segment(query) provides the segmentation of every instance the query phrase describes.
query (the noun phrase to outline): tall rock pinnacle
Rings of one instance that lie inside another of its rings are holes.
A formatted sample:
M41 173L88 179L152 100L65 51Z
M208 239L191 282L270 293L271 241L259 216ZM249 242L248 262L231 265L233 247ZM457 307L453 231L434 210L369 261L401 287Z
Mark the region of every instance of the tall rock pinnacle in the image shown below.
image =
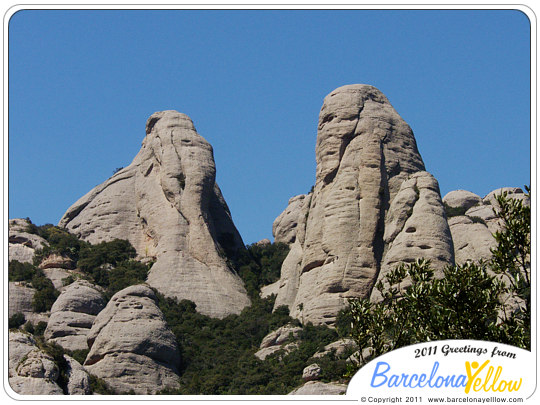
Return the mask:
M316 147L316 183L312 192L305 197L301 206L294 237L289 235L287 240L294 240L289 254L283 264L275 306L288 305L291 315L318 324L331 324L349 297L370 297L375 283L401 261L410 261L422 257L432 259L434 266L440 268L454 261L452 242L437 182L425 169L411 128L398 114L380 91L369 85L348 85L336 89L325 98L320 114Z
M104 183L94 188L70 207L58 223L83 239L92 243L120 238L129 240L135 248L139 256L156 260L150 271L147 282L166 296L195 301L198 312L215 317L223 317L233 313L239 313L250 301L239 277L227 264L225 254L233 255L245 246L233 223L230 213L215 179L215 165L211 145L197 133L191 120L187 115L172 111L161 111L153 114L147 121L145 138L140 151L129 166L119 171Z

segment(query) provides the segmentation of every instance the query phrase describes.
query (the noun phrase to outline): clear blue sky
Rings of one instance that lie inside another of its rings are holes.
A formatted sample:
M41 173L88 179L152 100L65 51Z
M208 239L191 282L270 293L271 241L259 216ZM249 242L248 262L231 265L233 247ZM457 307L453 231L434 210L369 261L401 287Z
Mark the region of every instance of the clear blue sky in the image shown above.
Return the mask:
M315 180L315 146L318 115L324 96L344 84L365 83L379 88L413 129L426 167L439 181L442 195L454 189L466 189L483 196L497 187L530 184L530 29L528 17L519 11L352 11L27 11L17 12L9 21L9 217L30 217L35 224L57 223L67 208L85 193L111 176L115 168L129 165L144 139L146 119L155 111L173 109L190 115L197 129L214 147L218 181L245 244L271 237L272 222L286 206L289 197L309 191Z

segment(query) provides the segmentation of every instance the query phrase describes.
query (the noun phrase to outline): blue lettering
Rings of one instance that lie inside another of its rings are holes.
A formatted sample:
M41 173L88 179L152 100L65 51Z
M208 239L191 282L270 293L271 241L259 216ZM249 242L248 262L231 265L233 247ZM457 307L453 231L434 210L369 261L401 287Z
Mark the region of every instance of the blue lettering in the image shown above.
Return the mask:
M390 366L388 363L384 362L378 362L375 369L374 373L372 377L371 384L372 387L379 387L385 384L388 379L385 374L387 372L390 370ZM375 381L377 377L380 377L384 379L383 381L375 385ZM386 366L386 370L379 372L379 371L380 366Z
M437 371L439 367L439 363L437 360L434 364L430 377L428 381L428 385L432 388L435 386L433 385L432 384L432 379L434 378Z

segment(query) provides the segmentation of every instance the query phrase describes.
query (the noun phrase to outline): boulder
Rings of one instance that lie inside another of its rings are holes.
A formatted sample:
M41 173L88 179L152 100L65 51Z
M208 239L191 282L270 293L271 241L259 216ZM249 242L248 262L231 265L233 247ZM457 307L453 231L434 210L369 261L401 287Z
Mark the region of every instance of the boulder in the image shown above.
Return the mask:
M355 343L353 339L348 338L344 338L334 342L333 342L325 346L323 350L316 353L311 357L318 358L323 357L333 352L335 356L339 358L349 352L358 348L357 344Z
M59 375L59 370L52 357L37 347L36 342L33 337L21 331L15 332L9 331L9 385L15 392L21 395L64 395L63 391L56 381Z
M51 315L45 331L44 336L48 341L56 343L68 350L83 350L88 349L87 340L87 336L97 315L105 306L105 301L101 293L101 289L85 280L78 280L71 284L62 292L53 305L51 309Z
M304 368L302 376L302 378L305 382L319 379L322 371L321 368L318 364L314 363Z
M16 260L23 263L25 262L32 263L35 250L42 248L47 244L44 238L28 232L28 229L31 224L30 220L16 218L18 219L10 219L8 225L9 231L8 235L9 249L9 260Z
M469 191L465 190L457 190L447 193L443 198L443 202L450 206L450 207L459 208L466 210L472 207L483 204L481 197Z
M291 325L285 325L270 333L264 337L260 345L260 349L254 355L263 361L268 356L281 350L285 353L289 353L297 348L298 348L298 343L293 340L297 339L302 328Z
M289 393L288 395L344 395L347 390L347 385L338 383L326 383L318 381L310 381L305 383L305 384Z
M239 275L228 266L227 258L235 256L245 246L233 223L229 210L215 180L216 170L211 145L197 133L190 117L175 111L161 111L153 114L147 121L145 138L139 152L130 165L115 173L112 177L83 196L69 208L58 224L90 243L127 238L135 248L140 259L156 259L150 271L147 282L166 296L194 301L198 311L206 315L221 318L231 314L238 314L251 303Z
M436 268L440 269L454 262L453 246L437 182L425 169L412 130L398 114L380 91L369 85L351 85L337 88L325 98L319 117L316 151L316 182L312 193L305 197L296 217L296 236L281 270L280 286L274 308L284 305L289 307L291 316L316 324L333 325L339 310L346 306L349 297L369 298L376 281L401 259L420 255L432 260Z
M103 311L98 314L88 335L88 343L90 350L84 364L85 368L92 374L102 379L114 390L119 393L126 393L132 391L138 394L154 394L161 390L177 388L179 379L177 375L180 356L174 335L168 328L165 320L157 305L157 299L152 289L145 285L134 285L120 291L113 296Z
M43 270L46 269L74 269L75 265L72 259L68 257L57 254L52 254L42 260L38 267Z

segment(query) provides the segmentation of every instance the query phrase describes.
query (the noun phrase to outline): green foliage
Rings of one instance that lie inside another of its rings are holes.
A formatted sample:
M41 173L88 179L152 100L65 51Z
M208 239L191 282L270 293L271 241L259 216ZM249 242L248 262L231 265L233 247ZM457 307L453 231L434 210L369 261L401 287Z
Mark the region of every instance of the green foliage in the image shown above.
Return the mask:
M497 214L504 224L502 230L496 232L494 236L497 242L497 246L491 250L492 254L491 269L504 280L504 291L506 298L506 302L515 302L517 306L504 305L503 326L507 335L512 337L510 344L530 349L531 307L531 234L531 207L523 204L522 200L508 198L506 193L495 197L499 206ZM526 187L527 192L530 197L530 189Z
M101 242L94 245L86 244L81 248L77 265L82 271L89 273L93 270L107 264L115 267L120 263L133 258L136 256L136 251L128 240L115 239L109 242Z
M116 394L107 384L105 381L91 374L89 374L90 386L91 391L93 394L106 395L112 395Z
M9 316L8 325L9 329L18 328L26 322L26 320L24 314L20 313L15 313L15 314L10 317Z
M261 287L272 283L278 280L280 276L281 266L289 251L289 247L283 243L275 243L271 244L261 245L253 244L247 246L245 251L241 252L237 263L238 273L244 282L247 291L251 298L258 296Z
M102 242L94 245L90 244L85 244L80 250L77 265L95 283L106 289L106 298L108 299L118 291L131 285L143 283L146 281L147 275L152 263L144 264L133 259L136 255L136 251L128 240L115 239L109 242Z
M46 277L42 271L36 268L36 271L32 278L32 285L36 290L33 297L32 302L32 307L35 312L45 312L51 309L52 306L59 294L59 292L55 289L53 284L51 280Z
M16 260L11 260L8 264L8 279L11 283L11 281L25 281L30 282L36 271L36 267L29 263L22 263Z
M181 377L181 389L174 391L164 391L163 394L217 394L286 394L302 383L301 379L302 369L312 363L308 360L314 353L325 345L337 339L336 332L326 327L306 325L300 335L299 348L288 355L279 352L262 361L254 356L262 340L269 332L289 323L298 325L298 321L291 318L286 307L281 307L272 312L274 297L264 299L256 298L251 306L246 308L238 315L231 315L223 319L214 319L197 313L193 302L185 300L178 302L157 293L159 305L169 326L175 335L181 351L181 364L178 365ZM343 369L332 364L337 361L325 359L328 363L327 378L333 378L333 373Z
M49 244L41 249L37 249L34 256L34 264L39 265L43 259L52 254L58 254L71 259L77 262L80 249L87 244L76 236L68 232L66 229L48 224L39 227L33 232L43 237Z
M84 364L84 362L89 352L89 349L78 349L70 352L69 355L81 364Z
M8 263L8 277L9 281L24 281L30 284L36 291L33 296L32 305L33 310L37 312L44 312L49 310L60 293L55 289L53 283L44 274L42 270L31 264L27 263L23 263L13 260Z
M503 229L494 235L499 245L492 251L493 257L490 262L470 263L447 267L440 279L436 278L428 260L418 259L412 263L404 263L386 275L382 282L377 283L376 287L382 297L382 301L372 302L367 299L350 299L348 310L338 316L341 332L348 330L345 324L347 316L351 319L351 335L361 349L372 348L374 356L411 344L427 341L449 339L470 339L496 341L530 349L530 208L523 205L521 200L512 200L503 195L496 198L501 209L496 213L503 220ZM520 303L517 308L510 305L512 301ZM360 365L366 360L360 355Z

